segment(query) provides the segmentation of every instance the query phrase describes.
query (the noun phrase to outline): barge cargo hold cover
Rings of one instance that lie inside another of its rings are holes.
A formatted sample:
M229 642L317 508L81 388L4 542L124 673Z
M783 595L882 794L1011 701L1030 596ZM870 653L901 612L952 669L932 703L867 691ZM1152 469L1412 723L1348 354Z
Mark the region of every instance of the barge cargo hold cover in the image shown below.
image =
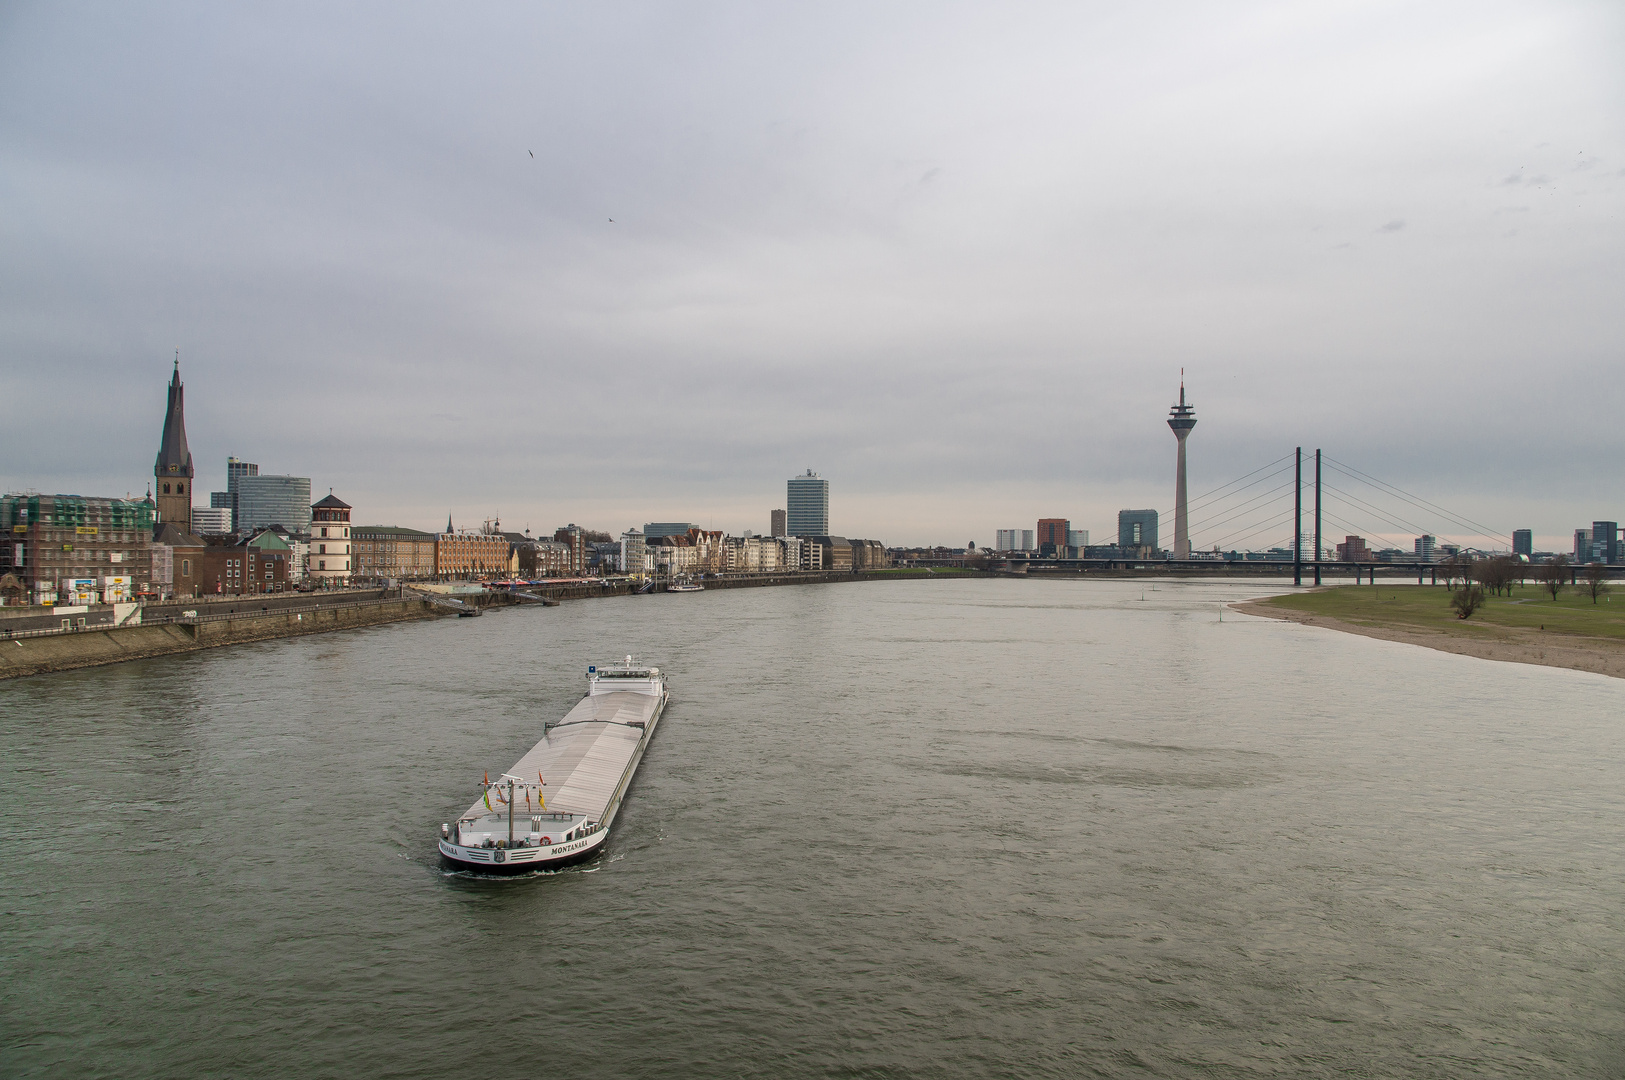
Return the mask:
M486 779L482 794L456 822L442 825L439 847L444 863L457 869L506 874L556 868L590 858L601 848L668 700L665 679L659 668L635 665L629 655L623 664L588 669L588 693L562 720L546 729L542 740L496 780Z

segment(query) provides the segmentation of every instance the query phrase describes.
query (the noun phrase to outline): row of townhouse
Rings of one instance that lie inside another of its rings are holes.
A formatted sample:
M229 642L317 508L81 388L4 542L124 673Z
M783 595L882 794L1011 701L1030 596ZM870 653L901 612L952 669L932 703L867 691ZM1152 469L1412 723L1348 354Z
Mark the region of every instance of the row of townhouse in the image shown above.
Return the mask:
M879 541L830 536L793 537L727 536L720 532L691 528L684 534L644 539L634 530L622 535L623 572L657 572L670 575L737 573L769 573L785 571L860 570L884 568L892 563L884 547Z
M448 519L447 529L437 534L395 526L360 526L352 529L355 557L354 576L365 579L425 580L430 579L473 579L516 574L528 577L551 577L579 575L586 571L586 549L581 528L572 524L558 530L552 539L536 538L524 533L502 531L498 522L479 530L457 530Z

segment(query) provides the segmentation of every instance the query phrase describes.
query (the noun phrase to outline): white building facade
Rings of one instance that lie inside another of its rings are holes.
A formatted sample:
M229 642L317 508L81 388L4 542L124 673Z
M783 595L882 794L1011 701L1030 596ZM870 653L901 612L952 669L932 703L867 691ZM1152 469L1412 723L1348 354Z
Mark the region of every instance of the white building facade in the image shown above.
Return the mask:
M335 587L348 586L351 573L350 505L330 495L311 506L311 532L306 571L307 577L319 584Z

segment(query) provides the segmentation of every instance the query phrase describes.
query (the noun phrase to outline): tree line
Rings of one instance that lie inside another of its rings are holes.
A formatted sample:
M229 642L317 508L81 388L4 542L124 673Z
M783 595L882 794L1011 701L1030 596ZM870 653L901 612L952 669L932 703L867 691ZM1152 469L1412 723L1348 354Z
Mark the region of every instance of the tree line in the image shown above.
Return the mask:
M1460 618L1466 619L1482 606L1487 596L1510 595L1513 584L1523 585L1531 575L1551 600L1556 601L1564 588L1569 586L1572 574L1568 558L1560 555L1549 562L1533 566L1509 556L1475 559L1457 554L1440 566L1446 574L1446 586L1452 593L1452 606ZM1579 590L1595 604L1609 591L1606 565L1593 562L1584 568Z

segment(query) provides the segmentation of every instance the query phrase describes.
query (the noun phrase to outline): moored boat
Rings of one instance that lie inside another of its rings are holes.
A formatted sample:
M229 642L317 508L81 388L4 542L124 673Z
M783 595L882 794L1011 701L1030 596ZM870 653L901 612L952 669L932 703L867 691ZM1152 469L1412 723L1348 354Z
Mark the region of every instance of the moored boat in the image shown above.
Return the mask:
M439 848L444 863L454 868L492 874L514 874L561 867L589 859L601 849L669 697L661 669L635 664L629 655L623 664L588 667L588 694L561 720L545 727L543 739L493 782L487 773L480 798L454 823L442 824Z

